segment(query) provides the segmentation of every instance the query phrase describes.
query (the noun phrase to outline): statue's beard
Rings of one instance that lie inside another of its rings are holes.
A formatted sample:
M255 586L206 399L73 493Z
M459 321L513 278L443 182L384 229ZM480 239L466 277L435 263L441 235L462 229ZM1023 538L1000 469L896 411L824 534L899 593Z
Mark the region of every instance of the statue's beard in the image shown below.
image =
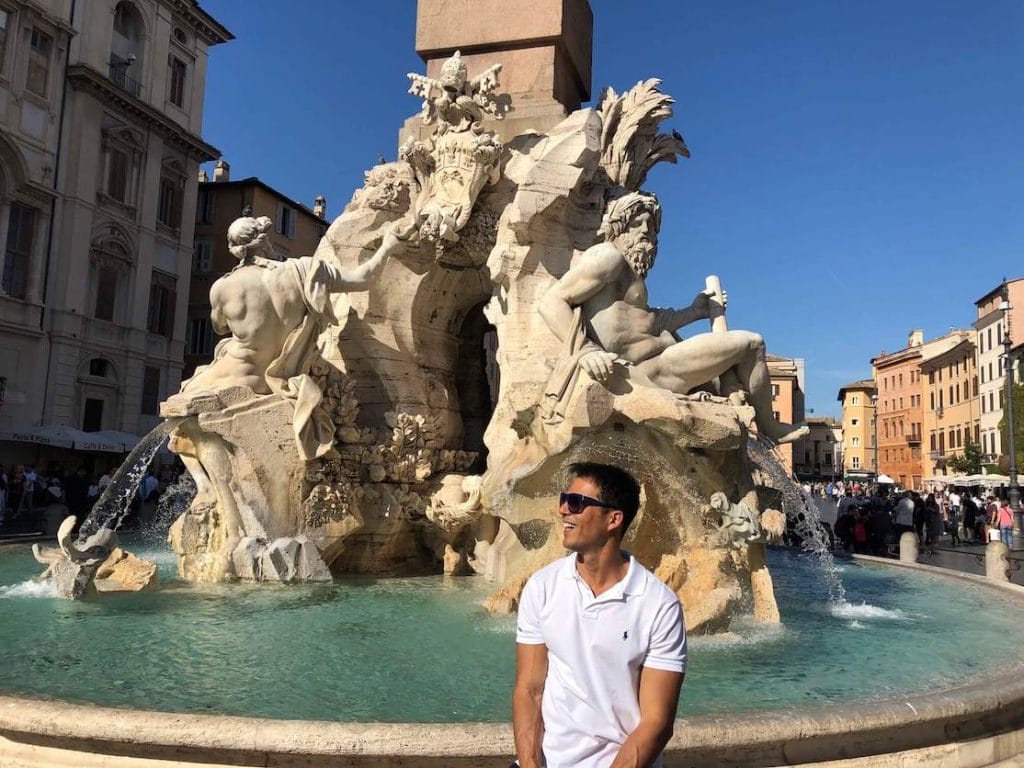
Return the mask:
M640 278L644 278L653 265L656 254L656 247L644 236L627 239L623 244L623 255L633 270Z

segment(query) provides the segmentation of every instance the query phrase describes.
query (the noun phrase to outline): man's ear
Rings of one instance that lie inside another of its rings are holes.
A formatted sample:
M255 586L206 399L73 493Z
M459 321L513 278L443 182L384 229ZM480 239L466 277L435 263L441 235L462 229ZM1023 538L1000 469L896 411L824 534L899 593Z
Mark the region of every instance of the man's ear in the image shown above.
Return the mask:
M611 510L609 516L608 528L611 532L617 525L621 535L623 533L624 519L624 515L622 511L618 510Z

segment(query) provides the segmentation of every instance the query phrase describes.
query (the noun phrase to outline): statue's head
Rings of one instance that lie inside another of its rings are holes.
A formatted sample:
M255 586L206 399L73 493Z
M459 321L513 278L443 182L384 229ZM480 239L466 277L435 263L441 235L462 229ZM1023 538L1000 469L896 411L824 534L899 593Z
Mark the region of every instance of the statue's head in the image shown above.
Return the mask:
M444 90L455 95L461 95L468 76L468 71L466 66L461 57L461 52L457 50L453 56L443 62L441 67L439 81Z
M271 246L268 235L273 225L271 219L265 216L259 217L244 216L235 220L229 227L227 235L229 250L241 263L258 256L270 257Z
M639 276L644 277L653 264L656 257L658 234L660 228L661 212L660 204L654 194L643 192L630 192L612 199L607 205L599 232L605 241L615 244Z

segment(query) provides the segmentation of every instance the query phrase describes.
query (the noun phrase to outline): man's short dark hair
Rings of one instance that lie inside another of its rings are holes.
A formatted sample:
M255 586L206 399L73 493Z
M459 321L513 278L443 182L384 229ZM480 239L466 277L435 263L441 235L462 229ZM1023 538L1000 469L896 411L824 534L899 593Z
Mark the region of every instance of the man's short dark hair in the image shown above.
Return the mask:
M601 501L623 512L623 523L621 531L623 535L636 516L640 501L640 485L630 473L618 467L594 462L576 462L569 465L568 471L572 478L582 478L590 480L598 487Z

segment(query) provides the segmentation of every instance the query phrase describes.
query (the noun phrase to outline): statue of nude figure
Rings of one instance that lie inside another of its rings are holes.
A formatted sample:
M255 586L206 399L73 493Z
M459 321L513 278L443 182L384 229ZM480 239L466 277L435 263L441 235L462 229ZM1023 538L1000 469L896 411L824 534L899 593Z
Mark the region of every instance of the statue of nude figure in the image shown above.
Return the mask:
M306 257L281 262L271 259L271 245L268 236L272 223L268 217L242 217L233 222L228 231L229 249L240 261L233 270L217 280L210 290L211 318L213 329L219 335L232 334L219 345L214 361L182 385L182 392L190 392L240 385L248 386L257 394L268 394L273 390L267 380L267 369L281 354L289 337L300 325L309 311L309 288L311 284L332 292L366 290L380 271L389 256L403 243L396 231L387 231L380 246L370 259L354 268L344 269ZM309 276L310 270L316 270L316 274Z
M679 341L674 334L679 328L710 316L713 291L705 290L697 294L690 306L682 309L650 308L644 278L655 260L661 209L654 195L632 191L610 202L600 231L605 240L586 250L540 301L538 309L551 331L564 342L572 329L574 307L581 307L586 334L598 347L580 356L579 367L600 383L607 380L615 364L632 365L656 386L683 395L732 370L754 409L758 433L778 443L791 442L808 433L807 426L779 423L773 416L769 373L765 360L765 344L760 334L744 331L707 332Z

